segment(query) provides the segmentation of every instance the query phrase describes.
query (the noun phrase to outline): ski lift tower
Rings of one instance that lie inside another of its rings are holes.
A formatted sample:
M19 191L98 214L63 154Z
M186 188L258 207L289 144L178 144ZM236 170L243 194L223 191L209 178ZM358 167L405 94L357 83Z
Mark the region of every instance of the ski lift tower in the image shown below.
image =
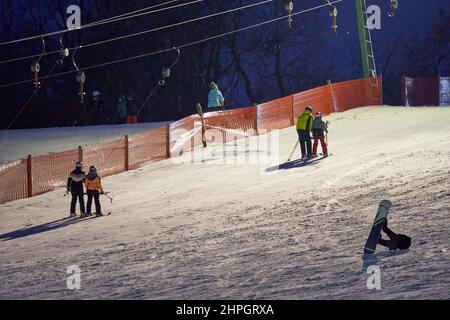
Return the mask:
M355 0L356 4L356 10L358 27L360 43L361 55L363 71L363 78L373 77L377 77L377 73L370 31L367 24L367 9L365 0Z
M356 10L361 52L361 58L363 73L363 77L370 79L369 83L366 88L367 99L370 104L378 105L383 103L382 86L380 78L378 78L370 30L367 24L367 9L365 0L355 0L356 4Z

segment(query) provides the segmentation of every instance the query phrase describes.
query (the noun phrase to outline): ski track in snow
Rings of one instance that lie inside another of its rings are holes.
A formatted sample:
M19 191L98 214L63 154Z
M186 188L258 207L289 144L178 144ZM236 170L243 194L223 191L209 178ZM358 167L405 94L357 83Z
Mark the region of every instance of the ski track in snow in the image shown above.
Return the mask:
M450 299L449 245L450 171L450 109L376 108L362 108L330 116L331 157L303 167L283 169L272 175L260 175L260 166L244 165L177 165L168 160L105 179L104 186L114 195L114 205L104 200L105 211L113 210L112 216L78 221L56 221L66 214L68 201L59 190L41 196L0 205L0 298L7 299L327 299ZM362 261L362 250L379 203L385 197L393 202L389 215L389 225L393 230L413 237L410 250L390 252L381 247L377 248L377 264L381 270L381 290L367 290L366 283L368 275ZM82 271L82 290L73 291L66 289L67 266L78 264ZM289 156L296 134L292 128L281 130L280 163Z

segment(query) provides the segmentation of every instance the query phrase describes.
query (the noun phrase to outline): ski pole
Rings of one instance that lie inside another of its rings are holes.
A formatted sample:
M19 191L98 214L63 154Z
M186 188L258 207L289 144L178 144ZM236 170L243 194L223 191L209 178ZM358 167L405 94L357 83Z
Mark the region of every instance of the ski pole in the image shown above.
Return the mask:
M110 193L108 192L101 194L102 195L109 199L112 204L113 202L113 198L107 195ZM89 194L85 192L83 193L75 193L79 195L81 194L83 195L87 195ZM70 193L65 192L63 196L65 197Z
M111 204L113 203L113 198L107 195L108 194L110 193L108 192L102 194L104 195L104 196L110 200Z
M290 161L296 149L299 144L299 143L298 139L288 159L286 160L289 161Z

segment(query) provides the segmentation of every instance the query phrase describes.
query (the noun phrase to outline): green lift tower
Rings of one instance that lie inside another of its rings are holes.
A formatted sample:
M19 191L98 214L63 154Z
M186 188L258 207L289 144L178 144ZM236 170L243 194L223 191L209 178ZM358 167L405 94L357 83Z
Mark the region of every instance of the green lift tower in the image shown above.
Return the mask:
M366 4L365 0L355 0L356 4L356 10L360 43L361 55L363 71L363 75L365 78L372 77L376 77L377 73L372 43L370 31L367 24L367 11Z

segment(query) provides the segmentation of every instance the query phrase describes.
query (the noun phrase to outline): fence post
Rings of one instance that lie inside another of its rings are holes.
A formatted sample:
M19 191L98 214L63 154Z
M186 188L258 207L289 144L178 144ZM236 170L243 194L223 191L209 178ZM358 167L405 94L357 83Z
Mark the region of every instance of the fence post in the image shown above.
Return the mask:
M331 80L327 80L327 83L329 87L330 94L331 104L333 108L333 112L336 112L336 106L334 102L333 92Z
M294 95L291 95L292 99L290 100L292 100L291 105L291 126L295 125L294 124Z
M125 156L124 167L125 171L128 171L129 169L129 139L128 135L125 135L124 140L125 138L124 158Z
M171 156L170 149L170 124L167 124L166 127L166 133L167 131L166 138L166 157L168 160Z
M381 76L379 76L380 88L380 105L383 105L384 96L383 93L383 77Z
M204 148L206 148L207 147L205 134L205 130L203 114L202 107L200 103L197 103L197 113L200 115L202 128L202 143Z
M258 108L257 103L254 103L255 111L254 127L256 132L256 135L258 135Z
M79 162L83 162L83 151L82 146L78 146L78 158Z
M32 179L32 156L30 155L28 155L27 160L27 193L28 197L32 197L33 196Z

